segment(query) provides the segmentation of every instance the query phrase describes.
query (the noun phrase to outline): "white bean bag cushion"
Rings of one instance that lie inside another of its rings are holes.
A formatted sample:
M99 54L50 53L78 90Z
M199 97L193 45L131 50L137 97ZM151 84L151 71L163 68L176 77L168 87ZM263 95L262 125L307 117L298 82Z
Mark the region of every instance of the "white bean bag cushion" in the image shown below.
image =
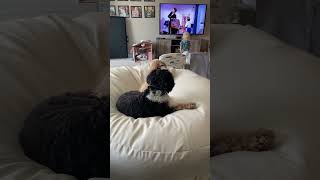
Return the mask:
M159 179L174 180L191 178L197 175L208 175L209 162L210 140L210 81L188 70L176 70L175 75L175 86L173 90L169 95L173 99L173 103L180 103L193 102L197 103L198 108L194 110L185 110L177 111L164 117L155 117L134 119L120 113L115 106L118 98L122 93L132 90L137 90L147 76L146 68L139 66L134 67L123 67L111 68L110 77L110 114L111 118L110 127L110 135L111 177L118 180L137 179L141 180L146 179Z
M106 25L105 20L106 16L102 14L92 14L78 18L74 20L57 16L45 16L32 19L26 19L0 23L0 80L1 84L0 103L0 179L3 180L54 180L74 180L75 178L68 175L58 174L26 157L18 141L18 134L27 115L34 106L46 98L55 95L68 91L74 91L88 89L96 86L106 72L107 68L105 49Z

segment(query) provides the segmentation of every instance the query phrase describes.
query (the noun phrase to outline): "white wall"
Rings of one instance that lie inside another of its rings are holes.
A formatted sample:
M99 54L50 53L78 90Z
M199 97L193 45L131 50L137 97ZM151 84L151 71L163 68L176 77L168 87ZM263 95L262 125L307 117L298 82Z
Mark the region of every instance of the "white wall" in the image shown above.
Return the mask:
M78 0L0 0L0 20L4 20L16 18L21 18L30 17L48 14L54 13L64 15L68 15L75 16L83 13L92 11L96 11L96 4L93 3L89 4L83 4L79 5Z
M169 37L167 36L159 34L159 3L169 3L192 4L207 4L207 9L205 33L204 35L196 36L194 37L200 38L198 37L204 38L208 40L210 39L210 0L159 0L155 0L155 2L144 2L144 0L139 1L141 2L129 1L111 1L111 5L116 5L116 6L120 5L139 6L151 6L155 6L155 18L144 18L144 14L141 18L131 18L127 18L127 25L128 41L129 39L128 46L130 50L131 45L142 40L151 40L155 43L157 37Z

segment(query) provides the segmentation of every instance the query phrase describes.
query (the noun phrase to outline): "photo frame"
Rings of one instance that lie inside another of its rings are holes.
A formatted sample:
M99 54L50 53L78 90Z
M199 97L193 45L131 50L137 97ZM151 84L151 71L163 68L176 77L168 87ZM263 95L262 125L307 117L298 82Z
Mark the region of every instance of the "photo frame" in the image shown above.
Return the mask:
M121 17L130 17L129 8L129 6L127 5L119 5L118 8L118 15Z
M131 18L142 18L142 6L131 6Z
M155 18L155 6L144 6L144 17L147 18Z
M110 16L116 16L116 6L114 5L110 5Z

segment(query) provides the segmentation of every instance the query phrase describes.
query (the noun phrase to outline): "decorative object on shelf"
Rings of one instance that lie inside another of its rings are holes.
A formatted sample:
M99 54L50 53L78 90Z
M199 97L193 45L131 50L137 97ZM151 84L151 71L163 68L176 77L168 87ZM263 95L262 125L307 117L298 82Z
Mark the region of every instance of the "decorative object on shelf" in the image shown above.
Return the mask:
M97 0L79 0L80 5L82 3L97 3Z
M129 6L127 5L119 5L118 8L118 15L121 17L130 17L129 8Z
M134 44L133 43L132 48L133 58L135 62L140 61L147 61L147 60L151 61L153 59L152 52L152 43L150 40L144 41L143 39L140 43Z
M116 16L116 6L114 5L110 5L110 16Z
M155 2L155 0L143 0L146 2Z
M147 18L155 18L155 6L144 6L144 17Z
M142 18L142 6L131 6L131 18Z

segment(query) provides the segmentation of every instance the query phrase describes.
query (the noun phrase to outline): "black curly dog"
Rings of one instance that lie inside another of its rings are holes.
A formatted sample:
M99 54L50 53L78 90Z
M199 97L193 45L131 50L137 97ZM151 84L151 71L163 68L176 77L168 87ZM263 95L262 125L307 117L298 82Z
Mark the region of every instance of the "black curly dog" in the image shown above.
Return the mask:
M108 119L110 115L109 102L109 97L104 97L100 98L88 93L76 93L72 94L68 93L63 95L52 97L37 105L25 120L23 128L20 134L20 142L24 150L25 155L37 162L51 169L57 173L69 174L74 176L80 180L86 180L93 177L110 177L109 171L107 168L110 157L109 152L109 139L108 135L109 129L109 124Z
M128 116L135 118L140 118L158 116L162 117L181 109L195 109L195 103L181 104L173 107L169 106L169 99L168 93L171 92L175 84L173 76L168 70L164 69L158 69L151 71L147 77L147 81L148 87L144 92L134 91L130 91L125 93L120 96L116 104L117 109L122 113Z

